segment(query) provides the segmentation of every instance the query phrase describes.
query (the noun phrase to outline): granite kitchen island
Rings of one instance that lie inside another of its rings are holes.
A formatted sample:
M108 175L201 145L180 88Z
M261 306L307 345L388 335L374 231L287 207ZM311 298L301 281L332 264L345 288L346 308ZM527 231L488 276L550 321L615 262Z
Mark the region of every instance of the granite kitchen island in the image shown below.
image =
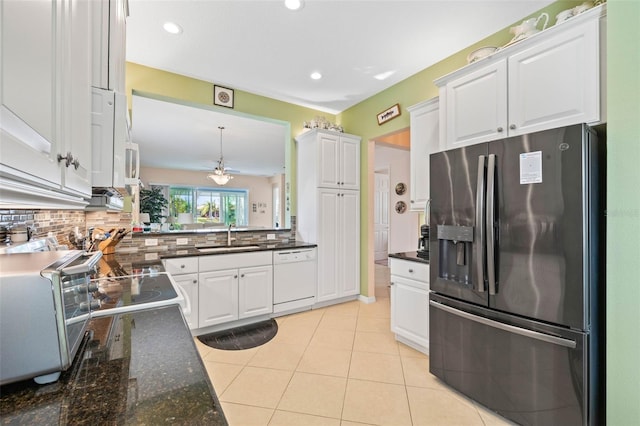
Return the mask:
M178 305L94 319L89 323L89 330L73 364L56 383L41 386L30 380L5 385L0 388L0 417L2 424L73 425L141 425L175 424L184 425L227 425L222 409Z

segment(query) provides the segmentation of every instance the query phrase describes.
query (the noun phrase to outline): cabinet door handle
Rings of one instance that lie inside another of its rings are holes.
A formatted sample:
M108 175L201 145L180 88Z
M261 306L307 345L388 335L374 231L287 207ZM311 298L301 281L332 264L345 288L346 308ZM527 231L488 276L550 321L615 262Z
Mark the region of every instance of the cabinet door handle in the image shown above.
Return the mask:
M245 277L245 274L241 274L241 278Z
M194 283L192 284L197 284L197 280L194 279L192 282Z
M514 124L512 124L508 127L512 130L516 129L516 125Z
M390 282L390 286L393 286L394 284L394 282Z
M497 130L498 133L503 132L503 128L502 127L498 127Z
M234 279L239 277L238 276L238 275L234 275Z
M179 268L184 269L185 267L185 265L183 264L179 266L181 267Z
M58 163L62 162L62 160L65 160L65 167L69 167L69 165L73 164L74 159L73 158L72 154L69 152L65 155L67 156L63 156L60 154L57 155L57 159Z
M409 269L408 271L409 273L413 273L415 271L413 269Z

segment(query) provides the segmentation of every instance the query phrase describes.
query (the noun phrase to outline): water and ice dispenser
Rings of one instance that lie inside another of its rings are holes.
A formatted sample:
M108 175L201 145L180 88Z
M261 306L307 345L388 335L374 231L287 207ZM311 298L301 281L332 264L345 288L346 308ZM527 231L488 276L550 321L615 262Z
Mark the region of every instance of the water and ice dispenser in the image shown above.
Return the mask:
M474 228L470 226L437 225L437 233L439 256L439 262L438 269L440 278L455 281L467 285L472 285L472 248L474 233Z

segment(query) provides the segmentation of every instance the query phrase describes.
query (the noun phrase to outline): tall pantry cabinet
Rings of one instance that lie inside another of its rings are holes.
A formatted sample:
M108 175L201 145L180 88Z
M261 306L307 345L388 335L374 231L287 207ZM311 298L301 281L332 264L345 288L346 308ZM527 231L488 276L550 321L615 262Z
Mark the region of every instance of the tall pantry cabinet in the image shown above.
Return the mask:
M297 136L297 229L299 238L306 242L318 244L318 279L317 302L321 303L356 297L359 293L360 287L359 259L360 245L360 137L327 130L314 129Z

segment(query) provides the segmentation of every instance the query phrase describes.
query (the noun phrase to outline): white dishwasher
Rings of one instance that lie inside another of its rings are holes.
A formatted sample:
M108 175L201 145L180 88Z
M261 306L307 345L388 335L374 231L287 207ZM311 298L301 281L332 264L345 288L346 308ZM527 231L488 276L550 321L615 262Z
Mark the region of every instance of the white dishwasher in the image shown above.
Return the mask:
M316 248L297 249L276 251L273 252L273 313L287 312L309 308L315 303L315 299L317 284L317 252Z

